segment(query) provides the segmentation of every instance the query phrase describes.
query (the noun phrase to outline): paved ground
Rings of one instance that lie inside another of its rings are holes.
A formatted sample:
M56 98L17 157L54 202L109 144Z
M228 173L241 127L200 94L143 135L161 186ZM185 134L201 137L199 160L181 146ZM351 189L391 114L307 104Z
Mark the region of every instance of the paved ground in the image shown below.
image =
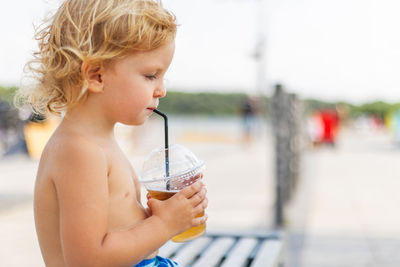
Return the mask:
M395 149L390 140L388 135L382 132L374 134L347 131L342 134L339 146L335 149L322 148L306 153L304 157L304 168L302 184L289 213L289 224L291 231L289 236L291 252L289 256L290 266L313 267L351 267L391 267L400 266L400 215L398 208L400 201L400 150Z
M387 135L382 133L374 135L345 132L338 147L334 149L324 148L304 153L302 180L293 203L288 211L287 222L289 228L288 235L288 266L295 267L343 266L388 267L400 266L400 216L398 210L400 182L400 151L393 149ZM229 128L217 122L202 129L195 120L191 126L173 133L174 142L185 144L207 164L206 177L210 202L208 228L254 229L270 227L273 194L271 138L266 135L251 145L245 146L238 141L238 129L231 123ZM43 266L35 235L32 210L32 190L37 163L22 156L0 161L0 267L29 266L36 267ZM122 127L118 133L123 146L132 162L139 172L141 163L152 147L162 145L162 138L152 126L146 126L152 129L140 129L134 132ZM140 138L140 144L129 142L133 137Z

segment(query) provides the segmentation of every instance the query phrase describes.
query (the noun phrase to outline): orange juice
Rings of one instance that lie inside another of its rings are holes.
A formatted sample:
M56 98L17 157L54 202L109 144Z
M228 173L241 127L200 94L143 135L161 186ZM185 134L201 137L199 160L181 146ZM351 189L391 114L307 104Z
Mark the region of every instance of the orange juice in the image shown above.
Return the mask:
M206 225L205 223L198 226L193 227L177 235L172 238L172 241L177 242L183 242L191 240L196 238L204 234L206 230ZM149 195L153 198L160 200L164 200L168 199L178 192L179 191L154 191L148 190ZM204 215L204 212L200 213L195 217L200 217Z

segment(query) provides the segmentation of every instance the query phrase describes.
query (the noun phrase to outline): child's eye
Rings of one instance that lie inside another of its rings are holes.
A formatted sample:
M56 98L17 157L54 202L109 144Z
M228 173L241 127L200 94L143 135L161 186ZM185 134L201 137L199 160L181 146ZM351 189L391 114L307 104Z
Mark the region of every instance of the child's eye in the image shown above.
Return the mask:
M146 78L150 80L154 80L158 78L157 77L156 74L152 74L148 75L145 75Z

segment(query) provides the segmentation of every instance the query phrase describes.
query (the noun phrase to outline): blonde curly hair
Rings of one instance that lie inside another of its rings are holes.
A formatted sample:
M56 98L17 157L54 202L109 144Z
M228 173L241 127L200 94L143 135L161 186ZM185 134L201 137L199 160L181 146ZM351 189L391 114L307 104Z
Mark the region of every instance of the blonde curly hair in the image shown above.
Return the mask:
M36 31L35 37L39 44L39 50L33 54L33 59L26 66L37 82L34 87L21 89L16 96L17 106L26 103L30 104L34 112L42 114L52 113L59 115L83 99L87 94L88 84L81 74L81 66L83 62L97 66L103 66L115 59L122 58L136 51L148 51L161 46L175 36L177 26L175 16L162 7L161 1L151 0L66 0L59 8L57 12Z

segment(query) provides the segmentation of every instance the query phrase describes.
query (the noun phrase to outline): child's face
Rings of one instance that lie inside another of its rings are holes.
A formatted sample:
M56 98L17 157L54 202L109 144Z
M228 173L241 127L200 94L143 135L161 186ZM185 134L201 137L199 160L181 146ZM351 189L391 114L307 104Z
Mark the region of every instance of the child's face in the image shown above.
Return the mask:
M174 41L172 41L156 49L150 51L135 53L115 62L110 66L105 69L102 78L104 85L104 90L101 96L101 104L109 117L115 121L130 125L139 125L145 122L148 117L158 105L159 98L164 97L166 93L164 85L164 76L172 60L174 53L175 45Z

